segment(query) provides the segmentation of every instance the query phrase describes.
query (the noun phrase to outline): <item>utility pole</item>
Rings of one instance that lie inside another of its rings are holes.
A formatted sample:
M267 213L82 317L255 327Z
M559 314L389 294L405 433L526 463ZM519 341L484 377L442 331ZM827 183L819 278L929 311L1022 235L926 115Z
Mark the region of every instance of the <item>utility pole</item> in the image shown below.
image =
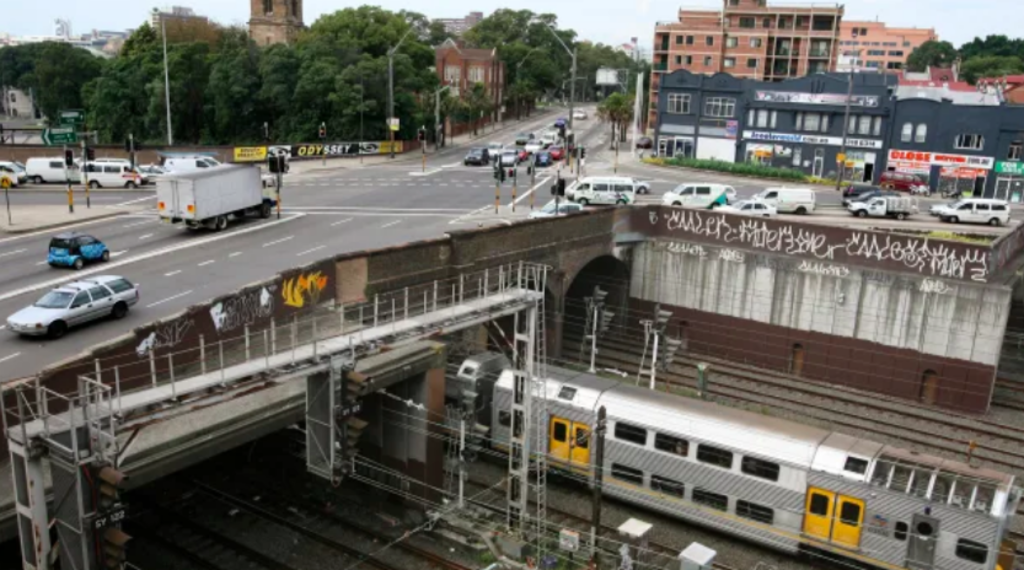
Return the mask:
M598 411L597 424L593 432L593 459L591 467L592 475L592 511L590 544L593 564L598 565L597 535L601 522L601 510L604 456L606 424L606 408L602 405Z
M442 127L440 117L440 102L441 94L452 87L452 83L450 81L446 84L435 91L435 152L439 151L440 145L441 131Z
M536 156L532 154L532 162L530 172L531 177L530 184L530 189L535 189L536 185L535 181L536 175ZM536 191L532 191L530 194L530 206L531 212L534 208L534 204ZM556 214L557 216L557 209Z
M160 17L162 31L165 89L165 98L167 129L167 142L168 146L173 146L173 139L171 117L171 110L169 92L169 75L166 30L166 20L161 13ZM154 12L159 13L158 9L154 7Z
M90 152L87 146L87 138L83 136L81 143L81 160L83 168L82 173L82 178L84 186L87 204L87 209L91 209L90 187L87 175L89 165L91 161L89 156Z
M845 104L844 118L842 127L843 137L839 157L842 160L837 160L838 164L836 182L836 192L840 191L840 189L844 173L846 160L846 151L849 129L849 116L850 116L854 74L852 70L849 73L847 96Z
M394 118L393 62L395 53L414 28L410 27L395 46L389 49L387 53L388 59L388 124L390 140L390 158L395 159L394 143L395 141L395 131L392 125Z
M512 212L515 212L517 193L518 166L518 164L513 166L513 171L512 182L513 183L512 190Z

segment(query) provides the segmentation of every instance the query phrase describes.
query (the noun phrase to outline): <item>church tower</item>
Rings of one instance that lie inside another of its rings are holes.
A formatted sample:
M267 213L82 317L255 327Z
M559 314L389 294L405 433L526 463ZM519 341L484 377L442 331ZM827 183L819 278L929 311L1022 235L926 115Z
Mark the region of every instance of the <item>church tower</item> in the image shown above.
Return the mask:
M297 39L299 31L303 29L302 0L250 0L251 6L251 17L249 23L249 35L259 45L268 45L276 43L292 43Z

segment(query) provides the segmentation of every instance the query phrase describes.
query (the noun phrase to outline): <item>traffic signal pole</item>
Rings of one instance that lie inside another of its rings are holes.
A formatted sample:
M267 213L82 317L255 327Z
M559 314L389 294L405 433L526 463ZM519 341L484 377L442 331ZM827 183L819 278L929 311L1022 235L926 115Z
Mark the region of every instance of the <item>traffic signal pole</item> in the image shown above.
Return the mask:
M64 161L65 166L64 170L67 189L67 194L69 210L69 214L74 214L73 193L70 177L70 168L73 157L65 144L63 148L65 160Z
M87 204L87 209L91 209L91 204L90 189L87 175L89 160L89 150L87 147L87 143L85 138L83 138L81 144L82 151L81 155L82 163L82 178L84 186Z
M592 473L592 513L590 542L591 552L591 559L595 568L598 562L597 534L600 527L602 503L603 468L606 426L606 408L602 406L598 409L597 425L593 431L594 441L594 453L591 467Z

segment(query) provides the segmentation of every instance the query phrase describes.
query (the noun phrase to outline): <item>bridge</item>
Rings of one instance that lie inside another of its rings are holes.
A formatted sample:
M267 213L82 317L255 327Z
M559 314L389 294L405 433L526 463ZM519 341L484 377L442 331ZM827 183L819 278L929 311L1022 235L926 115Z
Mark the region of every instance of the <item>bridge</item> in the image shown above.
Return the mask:
M446 234L443 238L320 260L193 307L172 318L149 325L4 388L3 415L14 480L6 495L21 541L25 568L45 568L52 547L47 525L54 518L61 557L89 569L89 546L99 537L117 551L117 492L299 420L306 424L308 470L333 482L352 474L353 453L373 455L424 482L424 494L441 472L442 450L425 436L406 435L400 444L387 443L379 429L371 438L382 407L378 395L386 390L423 404L424 412L444 414L443 341L494 321L509 334L515 368L526 378L542 379L544 362L567 354L561 342L567 321L580 323L593 316L584 300L598 287L608 290L607 306L622 326L638 328L638 319L665 314L657 333L684 349L916 400L927 388L933 404L983 412L989 405L1012 299L1021 296L1016 274L1024 236L1020 228L991 245L657 207L601 210L572 217ZM524 526L527 493L511 494L510 524ZM509 480L525 488L538 471L517 460ZM525 381L520 412L529 419L533 391ZM94 483L111 494L105 502L89 492ZM45 479L43 461L49 461L53 481ZM531 458L525 439L517 452Z

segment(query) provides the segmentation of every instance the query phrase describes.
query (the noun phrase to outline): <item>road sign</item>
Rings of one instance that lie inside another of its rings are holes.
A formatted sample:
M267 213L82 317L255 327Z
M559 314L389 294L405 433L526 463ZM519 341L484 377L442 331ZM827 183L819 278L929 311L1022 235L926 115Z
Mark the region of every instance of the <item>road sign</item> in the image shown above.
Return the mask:
M78 135L76 131L73 127L61 127L57 128L45 129L42 135L43 144L52 146L70 144L77 144L78 140Z
M847 156L843 153L837 153L836 161L837 163L841 163L845 162Z
M1 177L0 178L0 188L4 189L5 190L10 188L11 186L11 182L9 178L5 176Z
M391 131L398 131L399 129L400 122L399 118L389 118L388 121L388 125Z
M58 114L58 121L61 126L77 126L84 123L84 111L79 109L71 109L67 110L61 110Z

